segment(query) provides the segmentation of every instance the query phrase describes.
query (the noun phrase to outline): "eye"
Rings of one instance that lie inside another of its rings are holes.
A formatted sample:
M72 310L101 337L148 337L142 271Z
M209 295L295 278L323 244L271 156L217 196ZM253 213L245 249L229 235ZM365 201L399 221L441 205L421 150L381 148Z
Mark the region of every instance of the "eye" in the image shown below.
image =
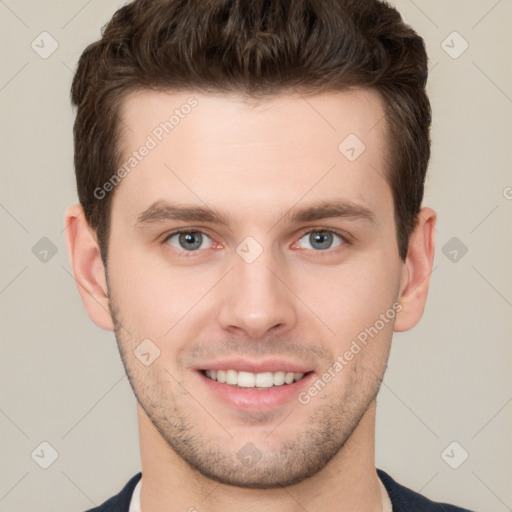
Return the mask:
M321 251L332 248L338 246L342 245L345 241L342 236L335 233L331 231L323 230L315 230L307 233L299 240L299 244L303 240L305 240L306 246L302 248L310 249L319 250Z
M210 248L212 244L211 238L199 231L181 231L170 234L165 240L165 242L180 250L184 250L189 252L193 252L199 249L203 249ZM203 245L205 242L207 245Z

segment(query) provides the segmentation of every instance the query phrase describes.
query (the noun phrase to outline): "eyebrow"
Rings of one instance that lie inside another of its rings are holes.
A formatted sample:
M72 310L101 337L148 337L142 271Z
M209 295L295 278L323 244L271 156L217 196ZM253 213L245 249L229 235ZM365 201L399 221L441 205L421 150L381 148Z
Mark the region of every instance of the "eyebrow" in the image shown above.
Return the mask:
M297 209L293 213L290 209L280 218L286 222L297 223L308 222L332 218L345 218L357 220L364 220L372 223L376 223L376 216L372 210L365 205L346 200L340 200L336 201L321 201L312 205Z
M206 206L193 206L174 204L160 199L154 203L136 217L135 228L139 228L169 220L175 220L189 222L202 222L223 225L228 225L231 217ZM300 208L291 208L282 215L279 220L295 224L320 220L330 218L343 218L366 221L376 225L376 214L365 205L346 200L326 200Z
M151 224L169 220L189 221L215 223L225 225L229 224L229 218L219 212L217 212L206 206L188 206L170 203L166 201L160 200L154 203L142 213L138 215L134 227L139 228Z

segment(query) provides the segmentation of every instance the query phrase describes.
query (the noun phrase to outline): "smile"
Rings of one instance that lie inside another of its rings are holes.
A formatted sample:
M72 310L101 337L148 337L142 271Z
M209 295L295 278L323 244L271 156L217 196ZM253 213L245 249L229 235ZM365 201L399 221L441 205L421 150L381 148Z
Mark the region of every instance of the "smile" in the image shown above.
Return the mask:
M203 374L209 379L236 387L243 388L256 388L267 389L278 386L289 385L302 379L307 373L286 372L284 371L253 373L244 371L238 371L231 368L226 370L203 370Z

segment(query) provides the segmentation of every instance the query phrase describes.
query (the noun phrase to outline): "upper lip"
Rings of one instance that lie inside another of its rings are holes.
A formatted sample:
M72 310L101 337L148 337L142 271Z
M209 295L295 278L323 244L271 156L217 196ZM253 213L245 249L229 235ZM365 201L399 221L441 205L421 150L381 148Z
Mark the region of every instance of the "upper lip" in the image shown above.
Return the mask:
M302 364L284 360L273 359L258 361L251 361L238 358L239 359L217 360L208 363L208 362L196 367L197 370L224 370L233 369L238 371L242 371L254 373L275 372L279 371L299 373L305 373L313 371L311 367L307 367Z

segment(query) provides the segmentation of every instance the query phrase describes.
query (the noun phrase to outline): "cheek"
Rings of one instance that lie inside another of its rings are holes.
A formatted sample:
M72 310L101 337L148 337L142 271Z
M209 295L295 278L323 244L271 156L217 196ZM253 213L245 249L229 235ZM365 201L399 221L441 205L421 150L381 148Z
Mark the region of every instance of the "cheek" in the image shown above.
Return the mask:
M396 261L381 252L375 251L353 257L338 266L311 268L297 277L298 283L297 294L318 316L326 324L334 331L337 339L348 339L357 335L361 330L372 325L391 307L395 300L400 274Z
M172 265L162 254L149 251L131 252L120 250L118 246L116 253L116 261L112 261L111 282L112 290L122 320L130 327L130 331L138 338L149 338L161 343L164 339L173 339L177 336L181 337L185 328L192 335L211 321L211 314L205 314L201 306L206 302L215 301L215 285L226 269L204 265Z
M186 326L194 331L211 325L216 320L211 314L216 304L216 294L215 285L226 269L222 265L172 265L162 256L122 247L118 243L109 264L110 283L121 316L137 337L160 339L173 329L172 338ZM368 250L355 252L337 265L299 264L289 263L283 269L285 281L289 282L297 297L292 294L288 298L299 312L305 312L303 303L312 311L305 315L299 314L298 328L312 328L315 323L322 329L322 322L329 326L335 334L338 345L348 343L364 329L374 324L381 314L390 308L394 300L399 274L394 255L390 249L387 253L382 246L374 246ZM206 302L210 305L206 310L202 308ZM206 301L202 301L206 293L208 297ZM324 333L329 337L327 329Z
M207 276L185 267L175 268L160 262L156 263L147 257L123 256L111 262L110 278L111 288L122 318L140 336L152 338L160 338L193 307L209 287Z

